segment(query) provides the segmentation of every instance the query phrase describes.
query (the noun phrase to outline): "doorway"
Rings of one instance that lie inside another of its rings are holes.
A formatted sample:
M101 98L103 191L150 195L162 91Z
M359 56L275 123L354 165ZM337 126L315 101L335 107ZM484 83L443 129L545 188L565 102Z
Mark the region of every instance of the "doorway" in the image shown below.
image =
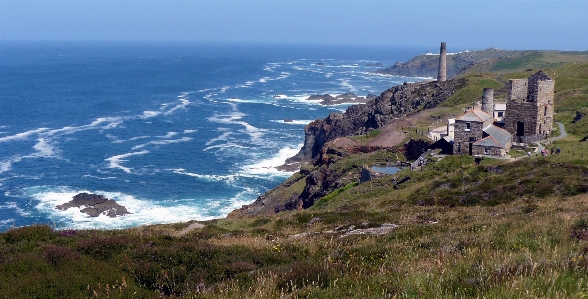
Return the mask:
M524 123L520 121L518 121L517 124L517 129L516 136L522 136L526 135L524 133Z

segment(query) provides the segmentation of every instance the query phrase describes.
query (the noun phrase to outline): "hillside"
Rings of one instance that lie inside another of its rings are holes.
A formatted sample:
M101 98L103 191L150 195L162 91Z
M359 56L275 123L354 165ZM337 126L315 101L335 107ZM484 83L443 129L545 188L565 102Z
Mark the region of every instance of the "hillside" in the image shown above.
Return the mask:
M485 50L479 50L455 53L447 56L447 78L453 78L459 74L470 73L510 73L514 71L522 71L528 69L544 69L557 67L572 62L584 62L588 61L588 52L541 51L519 51L503 50L494 48L490 48ZM438 55L419 55L404 63L399 62L389 67L377 70L377 73L399 76L411 76L436 78L438 73Z
M544 69L555 78L556 120L565 125L568 136L546 145L561 148L559 155L525 157L513 149L516 161L485 158L478 166L470 156L431 157L424 167L360 183L364 166L410 161L429 141L425 136L428 129L442 126L447 117L454 116L479 98L484 87L495 87L497 98L505 97L504 83L510 78L523 78L532 73L531 61L522 58L506 63L514 68L507 72L475 72L471 69L444 84L427 83L388 90L363 108L350 108L353 113L330 116L315 126L325 137L318 150L308 152L309 163L280 186L260 197L259 203L227 218L198 223L194 222L140 227L116 231L80 230L57 231L46 225L15 228L0 235L0 298L423 298L580 298L588 296L588 255L588 142L581 142L588 134L588 88L588 63L573 62ZM400 109L391 117L370 109ZM337 122L348 123L342 131ZM501 66L500 60L486 67ZM395 105L383 105L395 101Z

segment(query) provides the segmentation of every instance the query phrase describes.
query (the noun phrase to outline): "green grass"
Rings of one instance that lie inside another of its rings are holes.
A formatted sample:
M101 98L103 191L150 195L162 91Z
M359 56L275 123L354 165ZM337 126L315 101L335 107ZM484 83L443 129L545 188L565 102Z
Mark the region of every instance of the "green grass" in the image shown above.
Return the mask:
M547 146L561 148L561 154L545 157L521 158L514 162L486 158L476 166L471 156L450 156L427 164L422 171L402 171L393 176L357 184L361 166L406 159L394 149L347 155L332 151L328 156L329 167L308 165L268 195L278 200L287 200L305 189L307 175L331 172L338 178L333 191L319 200L313 208L262 216L211 220L204 227L182 236L177 234L191 223L147 226L113 231L84 230L56 231L45 225L16 228L0 234L0 298L383 298L580 298L588 296L588 259L585 254L588 242L588 142L578 142L588 131L587 118L573 123L573 115L562 110L585 110L588 91L588 64L576 63L545 70L556 78L556 109L562 109L555 119L564 123L570 135ZM480 97L484 87L499 88L498 96L503 96L502 84L494 80L499 74L467 75L470 86L454 95L438 114L447 113ZM526 67L540 61L555 62L563 59L560 53L544 53L498 64L504 74L508 68ZM354 231L380 228L383 224L397 224L396 228L381 235L349 234ZM518 70L499 78L504 79L528 76L531 71ZM394 178L411 178L396 187ZM201 278L206 287L203 293L197 290ZM367 138L374 138L380 132L372 131Z
M492 88L499 89L504 85L488 77L482 76L466 76L468 83L466 87L461 89L440 105L442 107L454 107L466 105L471 106L477 99L481 98L484 88Z

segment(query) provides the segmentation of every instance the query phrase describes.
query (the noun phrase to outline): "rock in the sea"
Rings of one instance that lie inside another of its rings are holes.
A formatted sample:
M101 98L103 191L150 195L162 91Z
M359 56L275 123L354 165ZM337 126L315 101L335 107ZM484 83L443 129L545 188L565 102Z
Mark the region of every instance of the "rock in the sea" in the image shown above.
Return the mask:
M293 122L293 120L288 118L284 119L284 122Z
M81 212L85 213L92 217L96 217L102 214L111 217L123 216L129 214L130 214L125 207L117 203L115 200L109 199L101 195L85 193L81 193L74 196L72 200L61 205L57 205L55 209L66 210L69 208L75 207L79 208Z

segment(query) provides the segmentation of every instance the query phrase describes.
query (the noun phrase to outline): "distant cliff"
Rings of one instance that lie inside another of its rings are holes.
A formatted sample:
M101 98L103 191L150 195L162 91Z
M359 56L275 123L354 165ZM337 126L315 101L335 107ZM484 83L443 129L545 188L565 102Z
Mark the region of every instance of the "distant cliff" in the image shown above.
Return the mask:
M474 65L496 59L512 56L522 55L522 51L509 51L490 48L492 49L474 51L462 52L451 55L447 55L447 77L452 78L463 71ZM439 55L419 55L404 63L399 62L387 68L376 70L377 73L400 76L417 77L431 77L436 78L438 73L439 59Z
M453 79L442 83L432 82L408 83L390 88L365 104L350 106L344 114L334 113L322 120L318 119L305 126L305 142L299 153L287 160L287 163L309 161L317 157L325 143L333 140L339 137L363 134L373 129L378 129L394 119L410 115L424 109L434 108L466 85L466 79Z

